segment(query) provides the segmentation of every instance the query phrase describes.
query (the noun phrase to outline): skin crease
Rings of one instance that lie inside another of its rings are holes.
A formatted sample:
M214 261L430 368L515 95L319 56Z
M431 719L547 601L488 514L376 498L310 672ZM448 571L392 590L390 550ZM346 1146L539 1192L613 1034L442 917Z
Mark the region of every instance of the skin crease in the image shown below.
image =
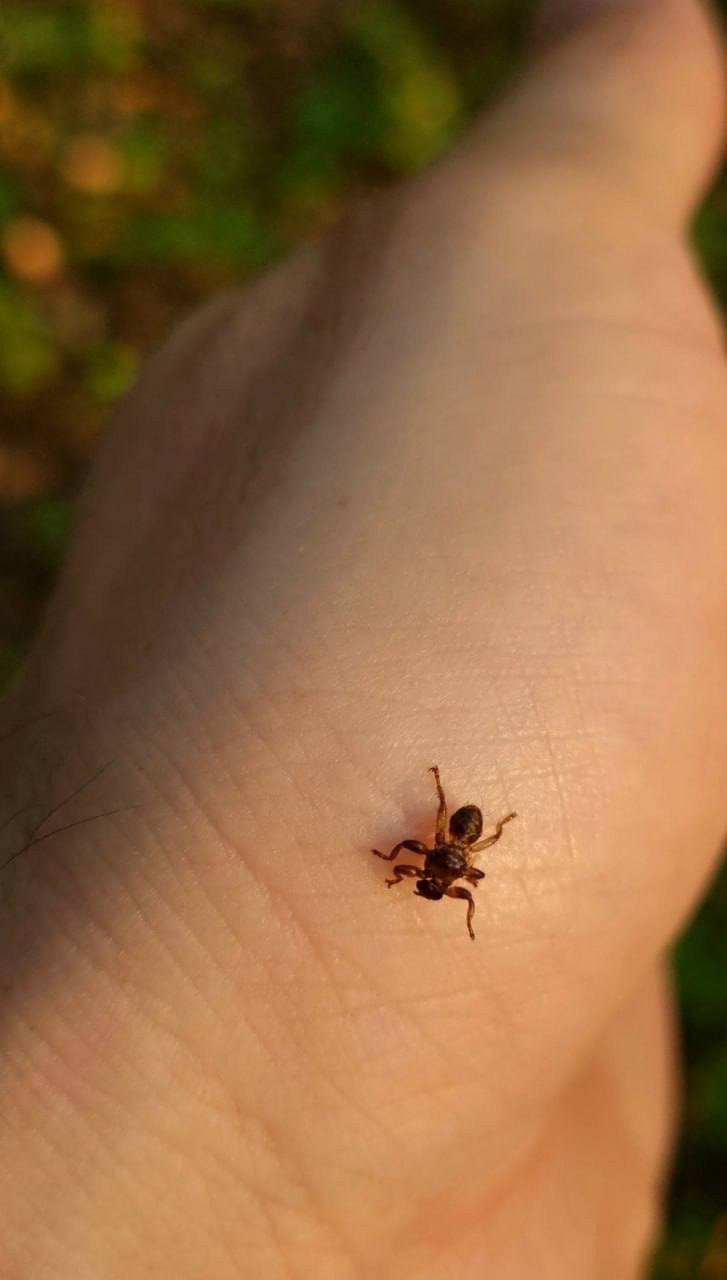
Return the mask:
M635 1280L655 1229L674 1116L673 1038L662 955L710 876L723 833L727 754L727 452L720 326L683 244L683 226L720 153L723 91L719 52L704 15L690 0L632 0L571 27L560 18L509 95L450 157L420 179L353 212L340 229L244 292L216 299L168 339L116 416L82 503L78 536L24 682L6 706L3 844L8 858L50 808L73 794L41 831L125 807L32 847L3 873L1 904L0 1176L2 1280L278 1277ZM478 803L489 820L519 812L488 855L470 943L463 902L423 902L367 851L433 833L435 762L451 804Z

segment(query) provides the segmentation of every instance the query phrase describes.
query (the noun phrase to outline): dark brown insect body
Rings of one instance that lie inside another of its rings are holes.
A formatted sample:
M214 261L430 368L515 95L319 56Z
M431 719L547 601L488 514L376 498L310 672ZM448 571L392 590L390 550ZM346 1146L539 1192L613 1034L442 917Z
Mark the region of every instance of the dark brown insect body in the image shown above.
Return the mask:
M497 823L493 834L480 841L483 825L482 811L475 805L467 805L457 809L448 822L446 801L437 765L429 769L434 775L439 804L437 813L435 842L432 849L416 839L400 841L388 855L372 849L374 855L392 862L402 849L426 856L423 868L401 863L395 867L393 878L386 881L389 887L401 882L404 877L417 877L415 893L434 902L446 896L468 900L467 925L470 937L475 938L472 923L475 907L470 890L453 883L462 878L475 888L486 873L472 865L472 855L492 846L500 839L504 825L517 816L513 811Z

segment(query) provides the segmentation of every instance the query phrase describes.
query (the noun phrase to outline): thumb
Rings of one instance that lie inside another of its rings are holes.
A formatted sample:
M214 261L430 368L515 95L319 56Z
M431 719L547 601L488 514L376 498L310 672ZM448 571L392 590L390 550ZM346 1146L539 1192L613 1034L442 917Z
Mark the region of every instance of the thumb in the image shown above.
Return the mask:
M536 46L530 71L490 121L490 141L499 142L503 157L551 166L560 162L575 178L597 174L601 184L640 203L648 217L681 225L702 193L716 163L722 143L724 108L724 74L716 25L699 0L544 0L536 26Z

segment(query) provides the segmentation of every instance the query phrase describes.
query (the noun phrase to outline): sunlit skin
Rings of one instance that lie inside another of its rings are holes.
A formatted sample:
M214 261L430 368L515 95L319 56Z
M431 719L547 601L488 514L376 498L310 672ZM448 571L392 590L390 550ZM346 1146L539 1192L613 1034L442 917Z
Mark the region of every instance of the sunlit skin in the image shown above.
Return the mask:
M429 173L355 211L336 231L245 291L218 297L174 332L115 416L83 501L77 538L26 678L7 706L3 741L4 855L22 848L45 813L66 830L28 848L3 872L0 917L3 1032L0 1054L0 1273L21 1280L241 1280L483 1280L636 1280L657 1221L674 1114L672 1030L662 957L708 880L723 835L727 789L727 400L721 328L684 244L684 227L719 158L722 133L722 59L702 13L690 0L624 0L583 26L552 31L504 101ZM426 769L440 762L450 800L477 801L492 818L516 809L477 893L477 945L467 937L462 905L384 889L370 850L426 830Z

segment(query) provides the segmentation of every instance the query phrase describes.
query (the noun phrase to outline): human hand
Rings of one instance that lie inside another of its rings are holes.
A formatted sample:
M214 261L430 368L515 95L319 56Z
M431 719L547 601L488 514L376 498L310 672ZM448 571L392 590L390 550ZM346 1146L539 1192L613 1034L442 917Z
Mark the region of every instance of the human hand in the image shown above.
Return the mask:
M354 214L342 228L242 294L227 295L190 319L150 364L106 441L89 487L75 547L23 685L8 709L6 784L8 816L33 803L4 833L10 856L43 814L109 765L40 831L129 805L128 812L82 824L30 848L4 871L1 940L7 1018L1 1064L3 1272L12 1277L335 1277L625 1280L635 1276L655 1222L672 1114L670 1031L661 957L711 870L723 830L727 765L725 377L720 329L683 243L683 226L716 158L722 127L722 76L714 40L692 0L617 2L546 41L529 71L450 159ZM489 855L470 943L462 903L421 901L406 883L388 892L370 848L432 833L431 764L438 763L451 803L478 802L489 818L519 812Z

